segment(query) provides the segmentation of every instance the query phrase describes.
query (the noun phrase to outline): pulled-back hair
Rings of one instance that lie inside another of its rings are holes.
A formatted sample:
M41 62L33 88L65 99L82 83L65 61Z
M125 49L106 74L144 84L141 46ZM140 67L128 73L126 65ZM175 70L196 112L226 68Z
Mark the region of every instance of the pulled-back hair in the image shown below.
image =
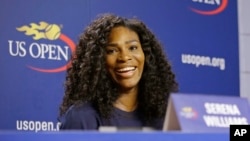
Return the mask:
M110 14L103 14L95 20L85 29L80 38L76 48L76 51L72 58L72 65L67 69L67 73L65 85L65 94L60 109L60 115L63 115L67 111L70 106L86 102L91 102L102 117L108 118L112 110L113 104L119 96L116 85L108 73L105 66L105 48L108 43L108 38L112 28L119 26L123 26L137 33L145 56L144 68L142 77L139 83L138 108L144 121L149 121L153 119L164 117L167 105L167 100L171 92L176 92L178 89L178 85L175 79L175 75L171 69L171 65L167 59L162 46L155 36L142 21L135 19L129 19Z

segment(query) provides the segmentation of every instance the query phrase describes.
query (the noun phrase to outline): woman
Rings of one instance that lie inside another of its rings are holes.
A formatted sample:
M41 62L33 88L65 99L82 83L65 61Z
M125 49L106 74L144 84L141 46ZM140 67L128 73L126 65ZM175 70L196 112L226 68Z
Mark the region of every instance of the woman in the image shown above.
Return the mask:
M168 98L171 92L177 92L178 85L175 79L175 74L171 71L171 66L166 57L161 45L154 35L146 26L143 22L137 19L129 19L110 14L103 14L91 23L85 30L81 36L74 56L72 59L72 65L67 71L65 96L60 107L61 125L61 130L66 129L98 130L101 126L113 126L122 128L149 127L160 130L162 129Z

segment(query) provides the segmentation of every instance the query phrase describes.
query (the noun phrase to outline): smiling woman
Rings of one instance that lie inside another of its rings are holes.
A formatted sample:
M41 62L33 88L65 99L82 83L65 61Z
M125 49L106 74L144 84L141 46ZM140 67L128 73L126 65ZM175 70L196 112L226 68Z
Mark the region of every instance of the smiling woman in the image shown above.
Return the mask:
M65 86L65 94L60 109L60 114L61 130L77 129L88 130L97 130L103 126L113 126L121 128L136 128L149 127L155 129L162 130L163 122L166 110L168 98L171 92L177 92L178 86L173 72L161 45L154 35L143 22L137 19L129 19L111 14L103 14L95 20L88 26L80 37L74 57L72 57L72 65L68 68Z
M137 93L135 89L138 89L138 84L142 74L143 73L144 63L145 58L144 55L138 35L133 31L128 28L121 26L119 26L112 29L108 40L108 44L106 48L107 52L106 57L105 56L106 60L107 69L109 73L112 77L115 82L119 85L121 89L120 93L131 93L132 91L136 94ZM128 90L131 92L126 92L126 90Z

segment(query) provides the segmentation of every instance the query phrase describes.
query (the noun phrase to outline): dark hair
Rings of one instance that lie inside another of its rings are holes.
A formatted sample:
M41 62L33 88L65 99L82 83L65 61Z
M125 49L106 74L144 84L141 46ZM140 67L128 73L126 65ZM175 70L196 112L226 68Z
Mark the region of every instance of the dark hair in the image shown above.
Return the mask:
M112 110L112 103L120 96L118 95L116 85L109 76L105 66L105 48L108 42L108 38L112 28L119 26L123 26L128 28L137 33L139 37L145 57L144 69L143 72L142 77L139 83L139 88L138 109L146 122L156 118L161 118L165 115L167 104L167 100L171 92L176 92L178 89L178 85L175 79L175 74L172 72L170 63L168 61L161 45L154 35L143 22L135 18L129 19L111 14L103 14L91 23L85 30L81 36L74 55L72 58L72 66L68 68L67 73L65 87L65 94L60 109L60 115L64 114L70 106L86 102L91 102L102 117L109 117Z

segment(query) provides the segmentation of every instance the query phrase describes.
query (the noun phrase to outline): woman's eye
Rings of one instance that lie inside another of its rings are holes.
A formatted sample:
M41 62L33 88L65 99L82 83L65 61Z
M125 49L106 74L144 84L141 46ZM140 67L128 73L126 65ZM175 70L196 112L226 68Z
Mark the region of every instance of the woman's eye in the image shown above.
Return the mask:
M128 49L132 50L136 50L137 48L137 46L130 46L130 48Z
M107 49L106 52L108 54L112 54L116 52L116 50L114 49Z

